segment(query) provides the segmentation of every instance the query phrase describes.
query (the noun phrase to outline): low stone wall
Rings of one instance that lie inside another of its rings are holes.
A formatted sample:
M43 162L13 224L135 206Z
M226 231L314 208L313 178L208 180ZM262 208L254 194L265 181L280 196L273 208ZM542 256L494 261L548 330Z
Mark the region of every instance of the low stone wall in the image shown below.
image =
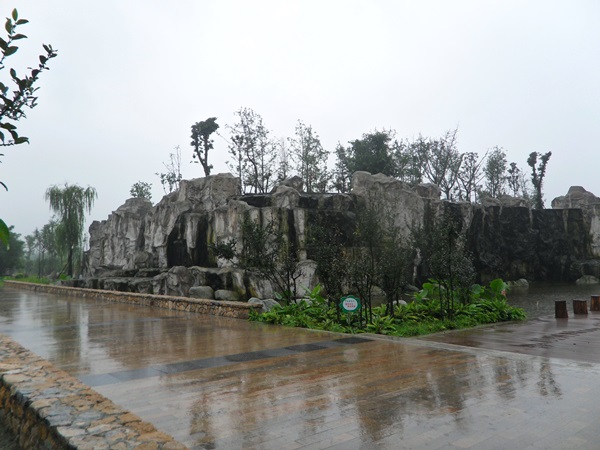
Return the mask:
M164 450L187 449L185 446L128 411L124 410L65 372L59 369L5 336L0 335L0 418L13 433L18 436L18 443L24 449L93 449L140 450L147 449Z
M260 309L260 305L254 305L242 302L222 301L160 295L132 293L60 286L4 280L5 287L28 289L33 291L91 299L133 304L204 314L243 319L247 319L251 310Z

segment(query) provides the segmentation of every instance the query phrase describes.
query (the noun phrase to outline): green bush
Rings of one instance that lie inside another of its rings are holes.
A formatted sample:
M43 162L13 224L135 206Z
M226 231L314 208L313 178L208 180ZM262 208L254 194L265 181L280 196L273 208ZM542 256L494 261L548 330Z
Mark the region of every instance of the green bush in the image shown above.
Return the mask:
M373 318L369 323L362 322L360 313L341 314L338 319L338 312L335 305L330 304L322 297L319 285L303 299L284 306L278 306L265 313L251 312L250 320L274 324L349 333L372 333L397 336L414 336L449 330L473 327L479 325L505 321L524 320L527 314L521 309L510 306L506 300L506 284L501 280L493 280L487 288L475 284L471 289L469 303L456 303L451 315L447 309L448 302L442 302L436 297L443 285L435 282L425 283L422 290L415 294L412 301L406 305L396 305L392 315L386 314L386 305L372 308Z

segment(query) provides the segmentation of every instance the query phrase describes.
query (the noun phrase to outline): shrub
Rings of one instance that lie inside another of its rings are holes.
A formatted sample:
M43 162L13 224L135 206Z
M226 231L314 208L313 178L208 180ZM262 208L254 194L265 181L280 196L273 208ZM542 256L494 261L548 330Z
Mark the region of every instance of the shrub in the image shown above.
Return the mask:
M506 284L501 280L493 280L487 288L475 284L470 291L470 302L457 304L450 315L447 302L439 300L438 294L440 289L444 289L443 285L435 282L425 283L422 290L415 294L412 303L394 306L393 315L387 314L387 305L372 307L372 319L364 325L360 312L345 314L338 318L336 306L322 297L319 285L302 300L277 307L268 312L260 314L255 312L251 313L250 320L282 325L349 333L362 333L366 332L386 335L403 336L414 336L455 329L469 328L477 325L516 320L523 320L527 317L523 309L512 307L507 303L505 294Z

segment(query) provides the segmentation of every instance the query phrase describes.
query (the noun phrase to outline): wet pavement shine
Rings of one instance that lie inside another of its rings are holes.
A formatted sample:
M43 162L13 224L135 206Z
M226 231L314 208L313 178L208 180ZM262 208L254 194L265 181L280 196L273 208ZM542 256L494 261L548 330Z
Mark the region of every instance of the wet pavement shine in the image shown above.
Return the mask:
M598 325L600 314L560 321L548 318L524 323L481 328L414 339L382 339L369 335L352 336L252 323L246 321L42 294L3 288L0 292L0 331L161 429L193 449L326 449L526 449L600 448L600 333Z

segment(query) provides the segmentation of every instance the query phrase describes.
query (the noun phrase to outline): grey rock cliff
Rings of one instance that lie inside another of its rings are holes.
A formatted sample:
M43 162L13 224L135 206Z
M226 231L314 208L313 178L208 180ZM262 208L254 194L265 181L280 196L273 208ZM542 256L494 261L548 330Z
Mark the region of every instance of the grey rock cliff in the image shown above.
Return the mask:
M411 186L385 175L356 172L353 178L352 192L348 194L310 194L301 192L301 184L296 180L288 180L269 194L240 195L240 180L229 174L221 174L182 182L179 190L166 196L155 206L144 200L130 199L102 222L94 222L90 228L90 249L86 255L86 276L97 276L103 272L111 273L113 278L133 275L116 271L163 269L163 273L154 272L154 278L127 283L128 289L138 285L142 289L187 295L193 286L209 286L215 290L233 290L242 298L273 296L273 291L265 282L231 267L231 262L216 259L210 249L211 244L234 239L241 245L241 225L245 216L265 224L272 220L298 251L303 269L302 282L309 288L317 282L314 276L315 267L307 243L310 226L322 219L341 230L348 244L352 244L356 208L360 205L378 205L382 220L390 215L401 233L408 238L413 227L421 227L427 219L427 211L435 215L450 207L461 217L468 236L468 247L474 257L476 269L484 280L498 276L510 279L573 281L583 275L599 275L600 241L600 199L579 187L572 187L566 196L554 199L552 210L531 210L523 199L508 197L486 201L478 205L440 201L440 189L432 185ZM110 281L121 290L126 286L121 280Z

